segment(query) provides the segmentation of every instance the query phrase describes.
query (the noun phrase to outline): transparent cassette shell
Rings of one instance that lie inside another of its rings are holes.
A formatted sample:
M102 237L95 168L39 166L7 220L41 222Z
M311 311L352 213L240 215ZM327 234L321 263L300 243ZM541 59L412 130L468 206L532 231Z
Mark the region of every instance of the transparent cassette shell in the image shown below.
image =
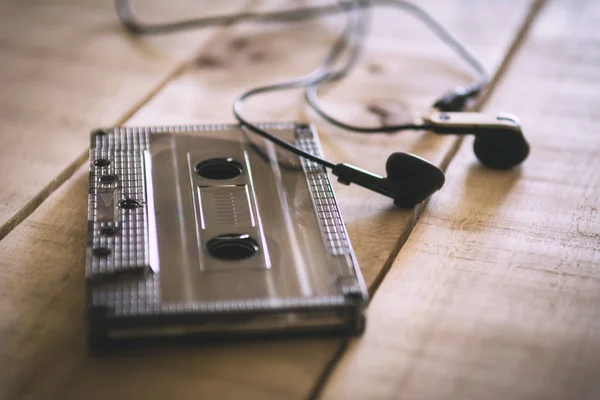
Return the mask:
M90 334L94 342L115 339L209 335L328 332L358 334L364 327L363 311L368 296L324 167L277 149L269 141L251 142L238 125L209 125L172 127L118 128L94 132L91 138L88 243L86 269ZM321 154L316 132L311 126L291 123L263 125L279 136L314 154Z

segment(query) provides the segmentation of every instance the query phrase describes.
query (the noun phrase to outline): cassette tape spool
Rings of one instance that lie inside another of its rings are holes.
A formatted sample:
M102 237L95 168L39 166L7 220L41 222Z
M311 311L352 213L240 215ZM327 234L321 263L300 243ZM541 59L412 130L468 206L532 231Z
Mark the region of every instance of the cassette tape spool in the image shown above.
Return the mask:
M364 310L368 296L326 172L321 166L288 153L278 153L270 142L250 143L238 125L196 125L169 127L120 127L92 132L91 136L88 235L86 270L89 336L94 347L114 341L151 338L218 337L241 335L325 333L358 334L364 330ZM321 150L315 129L309 125L289 123L261 125L307 151L320 156Z

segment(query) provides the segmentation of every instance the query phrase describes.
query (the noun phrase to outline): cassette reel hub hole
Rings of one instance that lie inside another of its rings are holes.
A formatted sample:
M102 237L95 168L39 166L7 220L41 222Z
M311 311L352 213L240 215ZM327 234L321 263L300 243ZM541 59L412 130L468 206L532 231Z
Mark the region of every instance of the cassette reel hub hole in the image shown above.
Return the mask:
M205 246L209 254L214 257L223 260L230 261L234 261L246 259L258 252L259 248L258 244L249 234L223 234L210 239Z
M197 164L195 168L196 173L203 178L211 180L226 180L233 179L239 176L243 173L243 168L241 164L230 157L228 158L213 158L202 161Z

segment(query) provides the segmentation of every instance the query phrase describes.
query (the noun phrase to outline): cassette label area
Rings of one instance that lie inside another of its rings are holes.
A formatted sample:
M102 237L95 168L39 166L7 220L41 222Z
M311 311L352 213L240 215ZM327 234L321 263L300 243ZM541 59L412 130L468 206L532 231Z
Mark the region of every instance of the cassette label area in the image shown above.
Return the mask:
M348 334L360 333L364 326L363 310L367 300L366 290L326 172L322 167L291 154L278 152L269 142L251 142L249 135L236 125L117 128L94 132L91 137L88 242L86 267L90 337L96 343L117 339L210 335L338 332ZM288 123L262 125L314 155L321 152L316 132L310 125Z

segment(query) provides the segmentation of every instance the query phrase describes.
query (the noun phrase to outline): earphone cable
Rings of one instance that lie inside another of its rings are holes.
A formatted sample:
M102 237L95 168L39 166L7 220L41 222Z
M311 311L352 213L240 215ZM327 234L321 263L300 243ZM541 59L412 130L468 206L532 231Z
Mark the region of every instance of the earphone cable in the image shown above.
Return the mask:
M475 83L469 86L460 94L466 98L476 95L488 83L489 79L482 64L448 31L424 10L409 2L401 1L390 1L388 3L404 9L412 14L416 17L435 33L441 40L452 48L457 54L480 74L480 79ZM431 127L426 124L407 124L371 127L358 126L345 123L333 117L325 111L318 98L318 88L326 83L333 82L344 78L354 67L355 62L349 62L338 71L329 75L328 79L313 83L305 89L305 98L310 107L321 117L328 122L333 125L346 130L361 133L386 133L412 129L413 130L426 130ZM379 4L384 3L380 1Z
M455 38L432 17L417 5L401 0L340 0L337 4L263 13L244 13L155 24L142 23L137 20L130 0L116 0L117 11L123 25L130 31L137 34L157 34L172 33L178 31L245 22L256 22L260 23L300 21L342 12L346 13L348 19L343 34L337 39L325 60L319 67L307 75L281 83L258 87L245 92L236 99L233 106L234 115L241 125L287 150L329 168L333 168L334 164L304 151L264 130L242 117L242 103L251 97L270 92L298 88L305 88L305 97L310 107L329 123L352 132L367 133L393 132L401 130L413 129L426 130L429 126L421 124L407 124L381 127L363 127L344 123L329 115L320 104L317 91L319 87L329 82L337 81L347 76L357 63L364 45L366 27L363 13L365 8L373 5L398 7L411 13L419 19L447 44L480 75L479 80L465 89L460 95L466 98L474 96L487 84L488 78L483 65ZM336 71L332 67L345 50L350 53L345 63ZM358 4L360 16L357 21L353 21L350 15Z
M352 36L365 34L359 28L363 17L364 7L367 3L363 1L364 4L344 2L341 5L346 11L347 18L346 25L343 32L333 45L329 53L323 63L313 71L302 77L275 84L252 89L242 94L234 101L233 110L234 115L241 125L281 147L295 154L310 160L328 168L332 168L336 165L324 159L309 153L283 140L252 123L246 120L242 115L242 108L244 100L257 95L277 91L298 88L304 88L308 86L328 79L332 76L331 69L332 65L337 61L345 50L351 49ZM357 50L351 50L351 57L355 54Z

